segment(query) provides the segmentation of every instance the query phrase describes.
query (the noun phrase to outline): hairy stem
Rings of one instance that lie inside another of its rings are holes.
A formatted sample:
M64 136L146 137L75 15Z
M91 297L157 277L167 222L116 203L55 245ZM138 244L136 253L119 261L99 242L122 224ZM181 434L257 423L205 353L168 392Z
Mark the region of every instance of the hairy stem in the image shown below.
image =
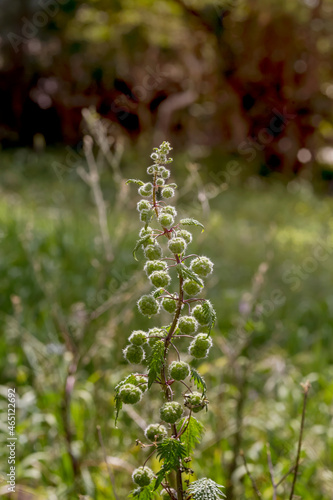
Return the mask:
M167 401L171 400L173 394L170 386L166 384L167 379L167 375L165 371L165 368L167 364L168 350L175 332L183 304L184 295L183 288L183 277L179 274L179 293L177 306L172 323L165 341L164 360L163 367L161 371L161 379L164 389L165 397ZM182 480L182 472L181 461L179 461L179 465L176 471L177 496L178 500L184 500L184 494ZM157 173L154 174L153 191L153 207L158 218L159 213L156 195L156 183ZM175 438L179 440L177 436L177 429L175 423L172 426L172 432ZM165 236L169 239L171 238L170 232L165 228L163 228ZM173 254L177 264L182 263L178 255Z

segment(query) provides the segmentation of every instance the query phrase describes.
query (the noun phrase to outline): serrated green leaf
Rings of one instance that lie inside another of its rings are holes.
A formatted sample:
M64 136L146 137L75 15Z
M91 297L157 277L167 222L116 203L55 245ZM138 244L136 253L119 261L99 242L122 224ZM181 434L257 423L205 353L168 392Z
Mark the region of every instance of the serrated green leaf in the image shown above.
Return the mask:
M191 416L192 417L186 416L180 420L177 424L177 431L179 432L183 425L186 429L185 432L181 435L181 439L185 446L187 451L187 456L191 455L197 444L201 441L204 431L204 427L195 417Z
M117 427L117 423L120 411L122 408L122 402L118 394L116 394L115 397L115 404L116 408L115 419L115 427Z
M210 479L206 478L203 478L198 480L191 483L186 492L192 495L192 500L221 500L222 498L226 498L224 493L220 489L225 487L221 485Z
M157 446L157 451L156 455L159 460L164 462L163 467L164 475L169 472L178 468L182 459L186 457L186 449L184 444L180 440L172 438L167 438L160 442Z
M126 185L132 183L137 184L135 185L143 186L144 184L144 182L140 180L136 179L130 179L126 181Z
M191 218L186 218L188 219L184 219L180 220L180 224L185 225L191 225L198 226L202 227L202 232L204 231L204 227L203 224L196 220Z
M150 388L160 374L164 362L164 358L165 344L163 340L157 340L154 344L152 348L152 352L148 358L148 389Z
M156 481L155 479L154 490L155 492L158 489L162 482L165 477L166 473L164 469L164 467L163 466L160 470L159 472L158 470Z
M191 376L190 380L193 380L198 390L202 390L203 395L206 393L207 389L206 383L204 379L196 369L192 367L190 367L191 371Z
M203 314L206 321L209 329L209 334L210 332L210 331L213 327L215 323L217 315L216 314L215 310L210 301L206 300L202 305Z
M150 238L151 238L151 234L149 234L143 237L138 240L137 241L134 249L133 250L133 256L135 260L139 260L136 257L136 252L141 246L144 243Z

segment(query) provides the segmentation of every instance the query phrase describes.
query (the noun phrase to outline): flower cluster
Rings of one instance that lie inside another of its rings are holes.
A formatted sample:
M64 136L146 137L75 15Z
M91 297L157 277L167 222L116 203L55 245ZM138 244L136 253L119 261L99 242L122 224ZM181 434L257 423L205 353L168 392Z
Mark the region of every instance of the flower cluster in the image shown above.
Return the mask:
M122 404L136 404L153 384L158 384L164 394L164 401L160 409L158 422L149 424L145 431L145 437L157 446L158 452L164 460L164 467L157 473L165 472L164 482L158 481L162 486L164 496L172 499L183 498L183 485L179 477L188 470L182 460L178 464L177 493L168 486L168 475L173 469L168 470L163 450L171 446L180 445L186 438L186 430L190 422L196 422L193 414L207 408L208 402L205 393L205 384L198 372L191 367L191 360L206 358L212 346L210 332L215 320L215 312L212 305L208 300L197 297L204 287L204 280L213 272L213 264L209 258L186 253L194 237L184 226L202 226L198 221L191 219L183 219L176 223L177 213L176 208L169 204L169 200L175 196L176 184L168 182L170 171L167 167L173 160L168 156L172 148L168 142L163 142L159 148L155 148L151 156L153 164L148 167L147 172L153 178L148 182L132 179L128 181L139 185L138 192L142 198L137 202L137 209L143 226L140 231L136 250L141 248L145 259L144 270L152 287L151 293L143 295L137 302L139 312L149 318L160 313L164 314L163 318L170 318L164 326L151 328L147 331L135 330L129 335L129 343L123 351L124 357L131 364L147 363L147 374L132 374L117 386L116 399L119 411ZM147 466L134 470L133 482L143 489L154 480L155 475ZM174 341L184 336L189 345L185 361L181 360ZM178 386L180 392L186 388L187 392L183 393L181 402L174 401ZM176 427L183 417L188 424ZM190 387L192 379L198 390Z

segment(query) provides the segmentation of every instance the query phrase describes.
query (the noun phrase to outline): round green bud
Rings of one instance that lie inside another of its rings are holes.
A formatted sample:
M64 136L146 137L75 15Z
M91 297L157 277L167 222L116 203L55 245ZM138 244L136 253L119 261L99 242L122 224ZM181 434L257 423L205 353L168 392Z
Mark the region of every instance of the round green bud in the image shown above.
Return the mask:
M176 402L172 401L174 402L166 402L162 407L160 410L160 416L162 420L168 423L174 424L182 415L183 413L183 409L180 403Z
M203 397L201 393L194 391L193 393L187 394L185 396L185 406L191 410L195 413L197 413L201 411L206 407L207 407L207 401L204 396Z
M164 179L168 179L170 176L170 170L169 170L165 168L164 168L160 170L160 176Z
M192 311L192 314L201 326L205 326L209 324L209 317L206 316L208 315L205 315L203 307L201 304L199 304L195 306Z
M148 226L147 228L144 227L140 229L139 235L141 238L150 234L153 234L154 232L153 228L152 228Z
M123 350L123 354L125 358L129 363L133 364L137 364L141 363L144 359L145 357L145 353L142 347L137 345L131 344L130 344Z
M203 257L199 257L192 260L190 266L191 270L194 271L197 275L201 277L205 277L211 273L213 269L213 263L207 257L201 256Z
M129 340L130 343L137 346L141 346L147 342L147 337L148 337L147 333L141 330L136 330L138 331L133 331L128 340Z
M169 187L165 187L162 191L161 193L163 198L170 198L174 196L175 194L175 192L173 188Z
M120 388L119 392L119 396L123 403L128 404L135 404L139 402L142 396L142 393L139 388L132 384L125 384Z
M174 217L170 214L161 212L158 218L159 223L164 227L171 227L174 222Z
M163 180L165 179L160 178L156 179L156 185L160 187L164 185L165 181Z
M142 210L140 213L140 218L141 222L145 222L149 221L150 217L150 211L148 210Z
M177 305L177 300L167 297L165 297L162 301L162 306L166 312L173 313L176 311Z
M144 252L145 257L149 260L155 260L159 259L162 255L162 249L156 242L155 244L149 245L145 247Z
M150 210L151 206L150 202L147 200L140 200L137 204L137 210L140 212L144 210Z
M149 316L157 314L159 311L160 306L158 301L151 295L144 295L139 299L138 303L138 307L141 314Z
M169 205L165 205L167 206L162 207L161 212L170 214L171 215L174 217L176 217L177 213L177 211L174 206Z
M152 195L153 191L153 187L152 183L148 182L139 188L138 191L141 196L148 197Z
M134 483L141 487L147 486L152 482L154 478L154 474L152 470L148 467L144 466L146 467L140 467L134 470L132 477Z
M153 234L153 230L151 227L147 227L147 229L143 228L140 230L139 234L140 238L142 238L146 236L151 235ZM149 238L142 244L142 247L145 247L149 245L154 245L155 243L155 241L153 237Z
M144 267L145 273L146 271L147 276L149 276L155 271L163 271L167 269L167 263L164 261L154 260L150 260L148 261L147 261Z
M148 342L151 348L152 347L153 347L158 340L164 340L167 334L165 331L155 327L156 328L149 329L148 333L150 338L149 338Z
M151 424L145 429L144 433L147 439L153 442L163 441L162 440L167 437L167 432L166 427L160 424Z
M181 254L185 251L186 247L186 243L184 239L182 238L177 237L173 237L172 239L168 241L168 247L171 252L175 254Z
M155 171L155 165L152 165L147 168L147 172L149 175L153 175Z
M194 317L190 316L182 316L181 318L180 316L178 323L178 327L181 333L184 334L190 335L196 332L196 331L198 327L198 323Z
M179 381L183 380L190 375L190 366L185 362L179 361L175 361L170 364L169 369L169 374L171 378L176 380Z
M152 284L153 285L158 288L161 287L165 287L169 285L171 280L171 278L167 272L163 271L154 271L149 277L150 280Z
M154 161L158 160L159 159L159 155L157 153L153 152L150 156L153 160Z
M177 230L176 236L179 237L183 238L186 242L187 244L191 243L192 239L192 235L189 231L185 230L179 230L178 232Z
M212 345L212 341L211 339L207 334L203 333L199 333L192 341L190 344L189 349L189 354L198 359L207 357L207 356Z
M142 393L144 393L147 389L148 387L147 382L147 378L141 375L136 374L135 386L139 388Z
M203 287L203 282L201 287L196 281L195 281L191 279L186 279L183 284L183 289L186 294L190 296L194 296L198 294L201 290Z

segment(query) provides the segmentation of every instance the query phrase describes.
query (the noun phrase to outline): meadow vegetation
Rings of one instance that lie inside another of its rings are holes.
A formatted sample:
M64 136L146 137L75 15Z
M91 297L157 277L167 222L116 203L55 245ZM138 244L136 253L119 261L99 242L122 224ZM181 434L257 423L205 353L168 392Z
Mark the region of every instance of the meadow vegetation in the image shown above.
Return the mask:
M151 328L150 320L137 312L136 301L151 289L142 271L144 257L138 250L136 263L132 255L137 233L137 221L133 216L138 199L125 190L120 201L112 170L105 168L101 176L101 186L106 205L113 258L106 258L91 190L78 174L76 168L67 169L58 177L52 168L54 159L62 163L65 153L47 152L40 155L20 149L14 153L2 153L0 212L1 227L0 292L0 327L1 411L5 411L7 387L16 385L18 396L17 432L20 437L17 448L17 485L37 498L60 499L124 499L132 487L130 474L142 459L143 452L134 440L142 439L152 411L158 412L158 399L125 408L115 428L114 387L130 373L122 352L132 330ZM192 253L208 255L215 264L213 275L206 285L205 292L219 313L212 333L214 345L209 357L198 364L209 389L209 411L200 413L206 431L195 455L197 477L207 476L226 486L227 498L241 500L253 498L254 493L241 454L242 449L248 466L264 499L272 499L273 492L267 460L267 446L269 442L276 480L282 477L295 462L303 396L301 384L308 380L311 384L307 407L302 454L295 494L304 500L330 500L333 488L333 434L332 430L333 352L333 298L331 278L333 272L332 199L315 193L310 185L298 178L288 183L271 182L255 176L234 178L230 184L217 184L209 174L203 157L196 169L190 166L184 154L174 157L174 168L180 187L177 202L179 215L190 216L203 222L206 230L192 242ZM122 170L123 179L142 176L149 157L132 151L124 154ZM111 473L111 483L96 427L100 426ZM278 490L278 498L287 498L291 482L290 476ZM1 462L6 461L6 449L2 441ZM215 159L216 171L223 167L217 155Z

